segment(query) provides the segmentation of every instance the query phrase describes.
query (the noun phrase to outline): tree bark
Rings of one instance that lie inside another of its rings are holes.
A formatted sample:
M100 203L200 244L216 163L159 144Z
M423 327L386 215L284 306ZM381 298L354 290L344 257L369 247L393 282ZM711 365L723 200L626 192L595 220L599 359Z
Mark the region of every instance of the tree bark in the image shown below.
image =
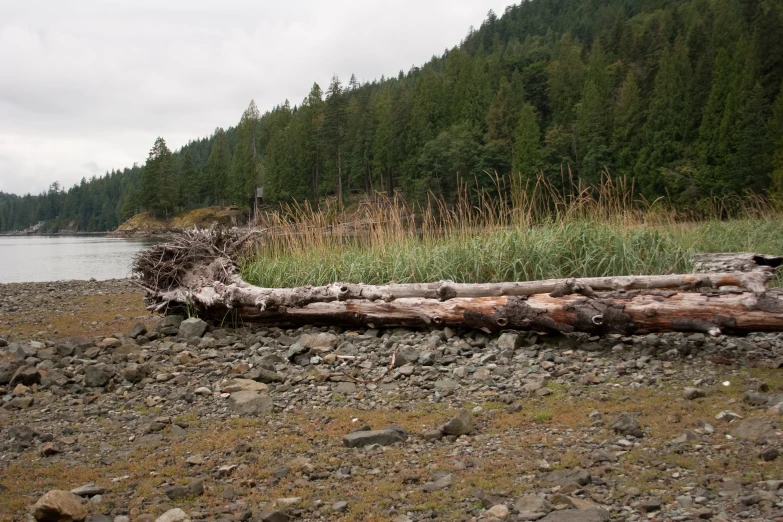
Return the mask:
M219 302L199 311L200 315L221 322L234 322L244 325L332 325L377 327L384 326L401 326L420 327L443 326L471 327L491 331L515 329L568 333L577 331L598 334L616 333L625 335L667 331L703 332L713 335L722 333L739 334L757 331L783 331L783 291L772 290L759 294L748 292L726 293L708 293L661 291L606 292L588 296L573 294L556 297L548 295L452 298L446 301L418 297L402 298L390 302L353 299L344 301L314 302L304 305L263 310L251 304L241 304L231 309Z

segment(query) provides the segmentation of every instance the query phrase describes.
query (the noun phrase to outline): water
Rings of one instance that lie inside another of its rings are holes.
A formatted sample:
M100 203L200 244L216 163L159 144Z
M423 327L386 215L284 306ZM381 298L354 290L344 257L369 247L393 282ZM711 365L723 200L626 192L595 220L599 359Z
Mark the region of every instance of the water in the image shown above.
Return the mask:
M141 239L122 239L82 236L0 236L0 283L53 281L60 280L86 280L93 278L100 280L129 277L132 260L135 253L151 244L151 240Z

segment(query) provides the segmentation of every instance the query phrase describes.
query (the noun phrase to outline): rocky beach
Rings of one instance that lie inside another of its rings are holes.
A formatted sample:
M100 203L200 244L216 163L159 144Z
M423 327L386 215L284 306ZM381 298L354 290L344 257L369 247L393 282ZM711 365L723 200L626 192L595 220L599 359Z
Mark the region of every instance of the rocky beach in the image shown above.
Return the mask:
M143 307L141 292L128 280L0 284L0 520L62 520L171 522L188 520L327 521L335 520L440 521L783 520L783 458L778 458L783 410L783 335L758 333L743 338L670 333L628 337L555 336L510 330L494 336L477 330L430 329L251 328L206 323L196 318L151 316Z

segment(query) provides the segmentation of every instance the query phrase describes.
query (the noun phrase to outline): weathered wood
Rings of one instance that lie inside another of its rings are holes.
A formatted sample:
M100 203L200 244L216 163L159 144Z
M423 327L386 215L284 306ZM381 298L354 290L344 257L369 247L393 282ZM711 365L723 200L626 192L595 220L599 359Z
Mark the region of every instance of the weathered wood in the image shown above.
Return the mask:
M775 269L783 265L783 257L763 254L749 253L711 253L693 254L691 257L697 272L718 272L722 273L731 272L753 272L768 266L771 269Z
M274 310L264 310L252 305L244 305L231 309L219 304L204 310L202 314L214 320L236 320L246 325L306 324L360 326L458 326L480 328L488 330L513 329L530 329L538 331L636 334L663 331L694 331L712 334L727 333L735 334L756 331L783 331L783 291L771 290L760 294L749 292L723 293L706 293L663 291L642 291L597 293L592 296L573 294L556 297L544 293L527 296L459 297L444 301L419 297L397 299L389 302L350 299L345 301L315 302L295 307L281 307Z
M745 273L692 274L649 276L630 276L569 279L553 279L540 281L466 284L447 281L415 284L370 285L339 283L317 287L279 288L262 288L247 284L237 275L232 275L230 284L215 283L192 290L180 287L166 292L157 292L154 297L157 302L152 309L161 309L171 303L186 303L205 308L220 305L230 308L252 306L261 310L274 310L280 307L300 307L311 303L356 300L380 301L389 302L404 298L423 298L444 301L456 298L468 298L514 296L528 296L538 294L550 294L554 297L572 294L592 295L596 292L664 289L691 290L703 288L716 289L727 287L762 292L771 275L769 269Z

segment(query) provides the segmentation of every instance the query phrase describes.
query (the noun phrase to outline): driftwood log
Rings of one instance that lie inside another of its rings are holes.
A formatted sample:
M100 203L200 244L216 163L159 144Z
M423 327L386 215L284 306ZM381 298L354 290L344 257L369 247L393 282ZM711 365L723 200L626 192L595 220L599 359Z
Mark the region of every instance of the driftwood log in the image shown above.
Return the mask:
M185 310L221 324L264 325L426 326L463 326L486 330L517 329L567 333L574 332L634 334L663 331L694 331L712 334L763 331L783 331L783 290L766 290L766 284L783 258L750 254L718 254L702 257L702 266L727 270L722 272L653 276L630 276L499 283L461 284L445 281L432 283L375 285L336 283L327 286L271 289L249 285L238 274L237 261L253 236L218 230L198 231L194 229L139 254L133 264L138 283L146 292L145 302L151 311Z

